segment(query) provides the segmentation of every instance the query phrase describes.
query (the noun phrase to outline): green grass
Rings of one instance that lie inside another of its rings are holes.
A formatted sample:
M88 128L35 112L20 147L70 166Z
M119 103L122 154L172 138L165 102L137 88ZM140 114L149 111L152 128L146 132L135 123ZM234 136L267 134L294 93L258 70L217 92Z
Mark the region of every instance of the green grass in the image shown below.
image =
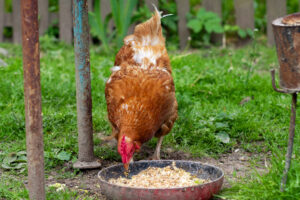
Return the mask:
M29 195L27 190L24 185L23 182L18 180L14 177L4 175L1 177L0 188L0 199L15 200L25 199L29 199ZM76 191L66 188L63 190L57 190L57 188L53 187L47 187L46 190L46 195L47 199L52 200L54 199L59 200L69 200L74 199L91 200L95 198L88 197L89 193L84 191L85 190L81 191L80 190Z
M283 158L287 143L291 99L290 95L275 93L271 87L269 69L277 66L277 59L275 49L269 48L262 42L255 49L251 46L238 49L207 49L188 54L170 53L176 89L176 94L179 105L179 117L172 131L164 141L164 145L189 152L196 156L217 156L238 147L254 153L273 151L272 164L267 175L261 176L249 173L249 177L239 183L233 184L233 188L225 191L221 194L231 199L287 199L291 197L300 198L299 187L300 174L299 157L299 126L296 127L295 149L295 158L292 163L287 190L283 193L279 193L280 175L284 167ZM46 172L57 166L62 166L65 160L76 160L78 148L77 144L75 75L74 56L72 47L61 44L55 44L48 37L42 37L41 42L41 73L45 162ZM25 136L22 56L21 47L8 44L0 44L0 46L8 49L11 56L3 59L8 63L8 67L0 69L1 78L0 88L0 162L11 152L17 152L25 150ZM110 74L109 68L113 66L114 55L104 56L98 52L97 47L93 47L91 51L91 71L93 110L93 127L95 132L103 132L110 133L110 127L107 117L104 90L105 83ZM6 182L0 184L0 198L10 198L4 195L18 195L11 198L25 198L27 194L20 181L10 181L9 175L18 175L18 171L6 171ZM100 139L95 139L95 154L100 158L121 161L116 151L100 146ZM224 143L215 136L221 134L230 137L229 143ZM240 102L247 97L253 97L253 99L241 106ZM67 155L68 158L61 158L62 154ZM65 195L73 195L72 190ZM22 175L27 175L25 170ZM299 108L297 117L299 120Z
M257 200L262 199L273 200L277 200L281 199L286 200L293 200L300 199L300 169L299 146L299 142L296 142L296 147L288 177L287 185L284 192L281 192L279 188L280 188L281 177L284 167L284 154L277 149L277 147L274 147L273 152L273 156L270 164L269 171L266 175L262 175L255 171L251 173L246 177L242 179L239 183L233 183L233 187L222 192L220 196L226 199L234 199L238 200L242 199L247 200ZM299 136L294 140L299 141Z

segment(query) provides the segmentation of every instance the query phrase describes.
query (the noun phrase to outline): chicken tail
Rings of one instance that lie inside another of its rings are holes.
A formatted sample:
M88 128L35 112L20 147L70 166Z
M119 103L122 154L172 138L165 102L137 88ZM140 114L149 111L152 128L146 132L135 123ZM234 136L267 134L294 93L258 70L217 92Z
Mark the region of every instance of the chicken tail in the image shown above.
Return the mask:
M172 16L174 14L167 14L162 16L163 12L158 10L156 6L153 4L152 4L155 10L161 17L162 18L169 16Z
M151 18L145 22L140 24L136 26L133 34L128 36L124 38L124 45L141 46L154 46L159 44L161 45L165 43L165 40L162 34L161 20L162 16L161 17L162 12L158 11L158 9L153 5L155 9L154 13L153 13ZM166 15L162 17L169 16L167 15Z

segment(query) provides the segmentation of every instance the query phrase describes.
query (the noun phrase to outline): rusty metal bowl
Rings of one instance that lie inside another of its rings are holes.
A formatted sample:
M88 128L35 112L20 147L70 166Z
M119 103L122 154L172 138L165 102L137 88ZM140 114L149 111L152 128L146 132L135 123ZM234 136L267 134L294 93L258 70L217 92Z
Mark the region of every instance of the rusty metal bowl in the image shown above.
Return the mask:
M207 183L194 186L186 187L162 188L147 188L129 187L121 186L109 183L108 180L111 178L117 178L124 175L124 168L122 164L115 165L101 170L98 174L98 177L100 181L100 185L102 193L109 199L120 200L201 200L205 200L209 199L220 190L223 182L224 174L222 170L214 166L203 164L199 162L178 160L179 161L169 160L164 160L154 161L148 160L150 161L141 161L135 162L130 164L129 168L130 170L129 177L137 174L141 171L150 167L160 167L162 168L170 165L175 161L176 167L181 168L190 173L202 179L210 179L211 181Z

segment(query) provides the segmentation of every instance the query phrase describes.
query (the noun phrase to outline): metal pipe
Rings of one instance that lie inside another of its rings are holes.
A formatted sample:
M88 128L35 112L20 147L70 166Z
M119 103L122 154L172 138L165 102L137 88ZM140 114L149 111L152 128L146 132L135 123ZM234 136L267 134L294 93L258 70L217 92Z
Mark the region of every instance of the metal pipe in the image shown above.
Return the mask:
M296 112L297 96L297 92L299 92L299 89L286 89L288 88L281 89L277 88L275 82L275 69L272 69L271 72L272 82L272 86L275 91L282 93L287 93L292 95L291 115L289 133L289 135L288 146L285 161L285 168L283 173L283 177L282 177L280 190L283 191L286 185L287 178L288 172L290 168L291 160L292 156L294 139L295 131Z
M75 54L76 76L76 87L77 109L78 144L79 149L78 156L78 161L74 164L73 168L95 168L100 167L100 163L94 158L93 141L92 114L91 82L90 77L89 47L89 36L88 13L88 9L87 0L73 0L74 40Z
M275 69L273 69L269 72L271 73L272 82L272 86L275 91L281 93L285 93L292 94L300 91L299 89L290 89L286 88L282 89L277 88L275 81Z
M23 64L24 76L24 85L25 107L26 131L27 162L28 164L28 183L30 199L39 200L45 199L45 190L44 167L44 160L43 137L42 123L41 90L40 81L39 38L38 15L38 5L37 0L27 0L25 1L21 1L22 25Z
M288 172L290 168L292 154L293 150L293 146L295 133L295 129L296 113L297 95L297 93L293 93L292 96L291 115L289 132L289 136L288 145L285 162L285 167L281 183L281 191L284 191L286 184Z

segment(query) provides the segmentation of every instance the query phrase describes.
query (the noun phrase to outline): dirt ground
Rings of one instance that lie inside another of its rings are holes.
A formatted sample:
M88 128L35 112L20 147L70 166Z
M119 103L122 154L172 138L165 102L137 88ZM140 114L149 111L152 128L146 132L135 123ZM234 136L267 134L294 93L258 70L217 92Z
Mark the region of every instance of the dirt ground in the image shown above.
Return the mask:
M230 187L230 182L238 179L247 175L254 168L253 162L255 159L255 167L258 172L263 173L267 171L268 161L267 162L269 155L261 154L255 154L246 152L240 149L236 149L231 153L221 155L219 159L209 158L193 158L190 154L183 152L179 151L175 151L170 148L163 148L161 154L161 159L180 160L195 160L204 163L217 166L223 170L225 174L225 179L223 184L223 188L227 188ZM73 190L78 190L84 192L88 192L90 196L94 196L98 199L104 200L106 199L101 193L101 189L97 178L97 174L100 169L93 170L85 170L74 178L56 179L57 175L54 171L50 174L46 180L46 185L57 183L65 184L69 189ZM139 158L146 159L153 153L154 149L149 147L147 145L142 147L140 155L138 155ZM103 160L101 169L118 163L114 161ZM72 171L72 164L67 162L64 169ZM112 147L115 145L114 142L107 144Z
M271 153L262 154L258 154L246 152L241 149L235 149L233 152L221 155L218 159L215 159L210 157L196 158L185 152L172 150L172 148L162 147L161 154L161 159L178 160L192 160L199 161L206 164L214 165L220 168L224 171L225 177L223 185L223 188L230 188L230 183L237 180L250 174L254 167L259 173L266 173L269 164L268 159ZM114 165L119 163L115 161L105 160L101 161L102 166L100 169L88 170L83 170L74 177L70 178L63 177L61 171L63 168L65 172L73 173L72 162L68 162L62 167L55 169L50 173L46 173L46 186L48 186L56 183L65 184L68 189L78 191L81 193L87 193L91 197L102 200L106 200L105 196L102 195L100 185L96 174L103 168ZM146 145L142 146L140 153L135 156L136 160L141 160L149 158L154 153L154 149ZM112 141L105 144L112 148L116 148L116 141ZM27 185L27 180L23 180L26 187ZM2 173L0 167L0 175Z

